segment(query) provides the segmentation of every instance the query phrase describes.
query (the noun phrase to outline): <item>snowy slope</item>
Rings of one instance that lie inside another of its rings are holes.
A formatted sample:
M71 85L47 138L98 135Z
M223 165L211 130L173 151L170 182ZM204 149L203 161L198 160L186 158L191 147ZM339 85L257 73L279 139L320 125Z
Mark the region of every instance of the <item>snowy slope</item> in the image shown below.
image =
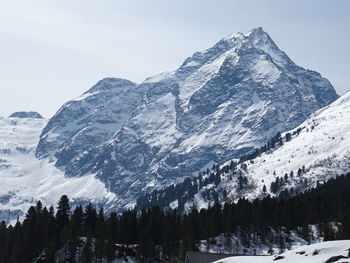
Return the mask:
M297 191L302 191L325 181L333 177L350 172L350 92L348 92L333 103L321 109L313 114L304 122L298 127L281 135L284 139L286 133L293 134L297 129L302 131L298 134L292 135L292 139L288 142L284 141L283 145L266 152L251 161L246 161L238 166L238 169L233 176L231 172L222 175L220 184L217 186L211 185L203 187L193 199L188 201L185 206L188 211L193 207L202 208L206 208L212 200L205 199L203 193L211 189L219 194L219 200L223 202L228 201L235 201L239 198L243 197L251 199L259 197L263 197L269 194L273 196L278 195L285 189ZM283 178L283 182L276 193L272 192L270 187L272 182L275 182L277 177ZM248 184L246 189L239 189L238 180L239 175L245 176L248 180ZM303 165L306 169L298 175L298 169L303 170ZM227 193L227 198L222 195L224 191ZM178 205L174 203L170 205L174 208ZM266 193L263 192L264 184L266 187ZM230 164L229 161L220 167ZM284 180L287 173L288 179ZM293 172L293 177L290 176L291 172ZM246 168L241 167L246 164Z
M318 111L308 118L304 123L299 126L303 130L300 134L276 150L271 153L267 153L254 160L254 163L247 162L248 168L246 175L254 179L257 185L261 185L262 179L267 186L275 180L276 176L283 176L288 172L288 176L292 170L295 175L297 174L298 169L305 165L306 171L302 175L303 179L307 179L308 183L308 187L316 185L317 181L321 182L333 177L350 171L350 91L333 103ZM288 188L296 187L300 179L296 176L284 187ZM258 195L260 191L259 186L255 192L251 192L252 196Z
M110 206L115 196L107 191L104 185L91 174L78 178L65 178L63 172L55 167L53 163L49 163L47 159L39 160L35 158L34 152L39 139L39 135L46 124L48 120L35 118L0 118L0 180L1 184L0 191L0 220L11 221L15 220L17 216L21 217L28 209L30 205L34 205L38 200L42 201L44 205L55 205L59 199L61 195L66 194L76 203L84 202L91 200L101 204L106 204L106 207Z
M177 70L152 77L137 85L126 80L114 79L103 80L81 97L66 103L49 122L42 133L36 152L37 157L51 160L70 177L75 177L93 173L113 192L121 199L116 205L120 208L132 206L138 196L155 188L161 188L172 183L181 181L209 164L222 162L237 157L262 144L278 131L284 131L294 128L304 121L310 114L333 101L338 97L329 81L323 78L319 73L301 68L292 62L286 54L279 49L266 32L259 27L246 34L239 33L222 39L212 47L202 52L197 52L186 60Z
M350 248L350 240L344 240L340 241L332 241L309 245L310 246L303 246L284 253L277 256L242 256L232 257L216 261L218 263L268 263L272 262L287 263L324 263L332 257L343 256L343 258L338 258L338 260L330 261L328 262L344 262L342 263L349 262L348 251Z

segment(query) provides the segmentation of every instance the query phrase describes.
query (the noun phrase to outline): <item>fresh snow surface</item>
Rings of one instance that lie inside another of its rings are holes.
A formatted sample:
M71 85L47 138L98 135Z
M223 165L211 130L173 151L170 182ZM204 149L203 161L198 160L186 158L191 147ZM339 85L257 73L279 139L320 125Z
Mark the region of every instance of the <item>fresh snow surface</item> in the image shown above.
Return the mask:
M284 253L277 256L242 256L232 257L216 261L216 263L268 263L272 262L285 263L323 263L332 257L341 255L347 257L348 255L348 251L350 248L350 240L344 240L340 241L331 241L315 244L303 246L289 251ZM343 258L333 262L349 262L350 258ZM278 256L282 259L276 260Z
M197 193L194 198L185 204L185 210L190 211L193 207L202 208L207 208L212 200L204 200L202 192L210 189L214 189L219 193L219 197L222 202L235 201L243 197L250 199L266 196L268 194L275 196L270 190L271 183L275 181L277 177L284 177L287 173L289 178L276 194L278 194L285 189L304 190L316 186L317 182L322 183L336 176L350 172L350 91L331 104L317 111L298 127L290 131L291 134L299 128L301 128L300 135L293 135L291 141L287 142L285 140L283 146L273 149L250 161L246 161L247 169L242 169L240 164L237 172L248 177L249 184L246 190L238 190L237 176L232 176L229 174L223 174L221 178L221 183L216 187L213 185L206 186ZM305 166L305 172L300 177L296 174L301 167ZM221 194L225 189L229 199L223 199ZM266 194L262 191L264 184L267 189ZM289 177L292 170L295 177ZM178 207L173 201L172 208ZM224 165L228 165L231 161L227 161ZM282 134L283 139L286 133ZM305 185L305 178L307 182Z
M64 173L46 159L39 160L35 158L34 151L38 142L40 133L48 121L44 119L24 118L0 118L0 180L1 184L0 191L0 220L4 220L8 222L13 222L17 217L21 218L31 205L34 205L39 200L43 201L43 205L55 205L62 194L67 194L72 201L78 203L84 203L90 200L108 206L116 196L107 191L104 184L100 181L92 174L76 178L68 178L64 177Z
M287 173L289 175L292 170L294 174L294 180L290 179L286 187L289 188L293 187L297 189L300 179L297 175L298 169L305 165L306 173L302 175L302 179L307 179L309 186L315 186L317 181L323 182L335 176L350 172L350 91L333 103L316 112L298 127L302 129L301 133L293 137L291 141L284 143L284 145L274 151L265 153L251 162L249 161L245 162L248 166L246 174L258 187L247 196L253 198L259 196L265 183L269 192L270 183L274 181L277 176L282 177ZM290 132L291 133L297 128Z

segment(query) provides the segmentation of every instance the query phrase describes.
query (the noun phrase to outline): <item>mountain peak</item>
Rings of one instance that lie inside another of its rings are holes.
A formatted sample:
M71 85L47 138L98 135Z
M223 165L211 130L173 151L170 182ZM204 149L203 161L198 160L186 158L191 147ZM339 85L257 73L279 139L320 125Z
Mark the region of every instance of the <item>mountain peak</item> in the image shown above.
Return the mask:
M265 43L266 45L268 41L270 43L268 44L275 46L277 49L277 46L276 45L267 32L262 29L262 27L256 27L258 28L254 28L246 34L244 36L255 43L256 44L261 43Z
M255 34L256 35L262 35L267 34L263 29L262 27L258 27L254 28L247 33L249 35Z
M114 78L108 77L110 78L105 78L99 81L84 94L95 92L110 90L116 88L127 88L131 87L136 86L136 83L133 82L126 79L120 78Z
M225 54L230 55L238 54L239 50L243 50L253 48L260 50L268 54L276 60L275 63L281 65L291 61L285 54L284 52L280 50L268 34L261 27L257 27L244 34L239 32L228 36L221 39L213 46L203 51L196 52L190 57L186 59L180 68L184 68L194 70L209 62L216 60L220 57ZM159 77L157 75L157 80Z
M222 39L232 41L240 40L243 41L248 39L257 38L264 38L268 37L270 38L267 32L264 31L262 27L257 27L252 29L246 33L237 32L237 33L230 34L228 37Z

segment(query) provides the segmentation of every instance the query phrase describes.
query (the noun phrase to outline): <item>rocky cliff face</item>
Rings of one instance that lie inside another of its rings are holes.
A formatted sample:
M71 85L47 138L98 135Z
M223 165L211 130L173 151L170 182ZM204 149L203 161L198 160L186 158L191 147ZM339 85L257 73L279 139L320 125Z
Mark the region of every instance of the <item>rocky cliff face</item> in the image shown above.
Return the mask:
M49 158L65 171L66 176L74 177L94 173L109 189L120 197L117 206L122 207L133 205L136 197L147 191L180 181L206 166L222 162L237 157L262 144L279 131L289 130L301 124L310 114L333 101L338 97L329 81L316 72L304 69L293 63L284 52L279 49L266 32L258 28L246 34L239 33L223 39L207 50L196 53L190 57L175 71L154 76L137 85L127 80L115 79L104 79L82 96L63 105L43 130L36 152L37 158Z
M126 80L108 78L100 81L88 91L78 98L65 103L49 122L43 131L36 151L36 156L54 158L56 162L56 166L68 168L84 152L105 143L112 138L114 133L122 128L126 121L130 118L131 114L140 103L142 97L135 95L135 90L136 84Z

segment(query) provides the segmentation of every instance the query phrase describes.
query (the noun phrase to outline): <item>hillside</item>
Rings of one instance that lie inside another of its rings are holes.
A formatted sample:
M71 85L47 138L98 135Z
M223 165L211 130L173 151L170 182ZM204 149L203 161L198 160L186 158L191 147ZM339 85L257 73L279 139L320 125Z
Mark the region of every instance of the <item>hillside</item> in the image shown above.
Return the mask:
M267 192L271 193L270 184L275 181L276 177L284 177L286 173L290 179L276 192L279 193L282 189L298 188L298 181L307 179L307 187L316 186L316 182L323 182L333 177L346 173L350 170L350 153L349 149L350 143L349 137L350 129L350 93L348 92L333 103L318 111L313 114L303 123L299 126L301 133L277 149L263 154L251 162L249 161L245 162L247 169L243 174L253 179L257 186L256 190L250 194L257 197L261 192L263 183L267 186ZM302 176L298 176L298 169L303 169ZM291 172L293 172L295 178L290 178ZM288 132L293 133L294 131Z

